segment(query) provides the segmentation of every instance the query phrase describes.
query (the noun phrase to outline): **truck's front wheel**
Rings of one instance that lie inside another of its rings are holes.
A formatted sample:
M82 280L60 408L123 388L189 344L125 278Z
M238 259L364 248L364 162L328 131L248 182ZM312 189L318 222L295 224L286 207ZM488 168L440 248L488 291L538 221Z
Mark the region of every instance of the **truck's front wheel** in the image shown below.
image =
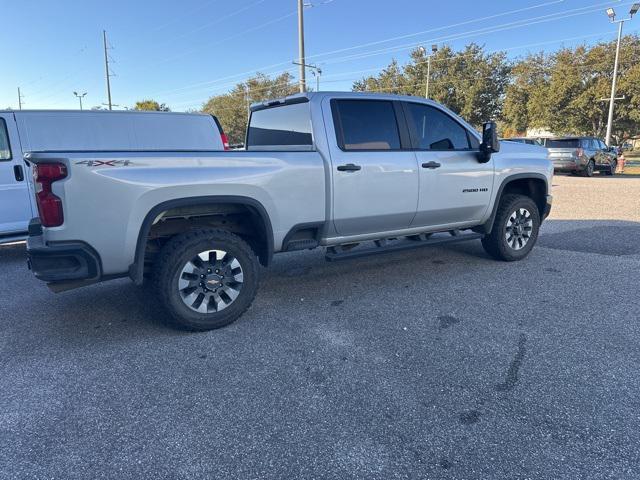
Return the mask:
M188 329L203 331L222 327L231 323L241 316L250 306L256 294L258 285L259 265L255 254L246 242L239 237L227 231L216 229L203 229L190 231L172 238L164 247L158 259L155 277L156 289L161 301L176 324Z
M522 259L527 256L536 242L540 225L540 215L536 205L531 198L522 195L508 194L501 197L491 233L482 239L482 244L486 252L496 259L506 261L514 261Z

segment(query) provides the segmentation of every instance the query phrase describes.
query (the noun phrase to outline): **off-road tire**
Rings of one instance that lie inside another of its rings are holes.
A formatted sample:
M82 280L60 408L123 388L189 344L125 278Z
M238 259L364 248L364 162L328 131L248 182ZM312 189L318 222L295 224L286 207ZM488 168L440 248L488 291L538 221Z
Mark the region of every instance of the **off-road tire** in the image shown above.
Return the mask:
M240 317L250 306L257 292L259 280L259 263L256 255L248 244L238 236L224 230L211 228L193 230L173 237L162 249L155 264L154 273L154 289L170 317L170 321L174 326L193 331L203 331L215 329L228 325ZM195 311L188 307L181 297L178 283L184 265L201 252L210 250L223 250L233 255L241 265L244 279L239 295L223 310L205 313Z
M540 216L537 205L531 198L523 195L513 194L506 194L500 200L491 233L485 236L482 240L482 244L486 252L494 258L498 260L507 261L516 261L525 258L529 253L535 244L537 239L540 225ZM514 249L507 241L507 224L510 218L521 209L525 209L530 215L532 225L529 239L523 247L518 250Z

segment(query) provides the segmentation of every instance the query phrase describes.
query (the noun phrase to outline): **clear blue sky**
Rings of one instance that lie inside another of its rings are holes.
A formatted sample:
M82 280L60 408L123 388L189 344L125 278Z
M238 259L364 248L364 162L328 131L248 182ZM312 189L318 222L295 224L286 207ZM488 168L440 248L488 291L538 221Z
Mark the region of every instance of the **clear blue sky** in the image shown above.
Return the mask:
M0 31L2 67L0 75L0 108L17 107L17 86L21 87L26 108L78 108L72 91L88 92L84 102L88 108L106 102L102 48L102 30L106 28L112 47L113 69L112 90L114 104L130 106L140 99L152 97L178 111L198 107L212 94L222 93L257 70L267 73L276 73L289 69L295 74L295 67L290 63L297 55L297 37L296 0L99 0L0 0L3 27ZM459 48L472 41L486 46L488 50L506 50L511 58L542 49L549 51L565 46L615 39L615 26L608 22L604 9L612 5L621 13L628 11L631 2L586 0L458 1L400 0L308 0L316 6L306 9L306 37L308 62L319 63L323 69L323 89L348 90L353 81L386 65L393 57L404 63L414 45L446 44ZM625 33L637 32L640 27L640 15L625 25Z

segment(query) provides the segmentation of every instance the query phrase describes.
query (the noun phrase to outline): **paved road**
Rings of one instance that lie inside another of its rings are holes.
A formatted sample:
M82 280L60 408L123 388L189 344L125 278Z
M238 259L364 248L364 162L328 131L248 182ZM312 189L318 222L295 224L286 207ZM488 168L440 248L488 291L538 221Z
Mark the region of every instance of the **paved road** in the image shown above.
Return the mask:
M640 178L555 178L556 207L531 257L515 265L490 261L477 242L330 264L317 252L281 255L264 275L258 299L245 316L228 328L200 335L166 329L152 295L122 280L54 296L25 270L23 246L0 248L0 332L0 476L4 479L49 479L148 478L187 479L328 478L332 479L633 478L640 476L640 301Z

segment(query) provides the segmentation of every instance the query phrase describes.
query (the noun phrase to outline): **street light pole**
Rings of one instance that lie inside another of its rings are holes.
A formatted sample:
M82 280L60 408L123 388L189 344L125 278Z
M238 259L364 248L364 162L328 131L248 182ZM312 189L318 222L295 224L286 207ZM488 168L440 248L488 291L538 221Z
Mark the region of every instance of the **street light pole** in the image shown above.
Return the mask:
M607 146L611 146L611 141L613 118L615 97L617 82L617 74L622 34L622 30L624 22L631 19L637 12L640 8L640 3L633 3L629 12L629 17L617 20L615 18L616 14L613 8L607 9L607 14L611 22L618 24L618 31L616 49L612 82L611 91L609 102L609 109L605 142Z
M433 44L431 48L432 52L431 54L427 55L427 73L426 77L425 98L429 100L429 93L430 79L431 73L430 75L431 65L431 57L437 52L438 48L436 44ZM424 53L422 54L426 53L426 49L423 47L418 47Z
M617 75L619 56L620 46L622 33L622 29L624 21L620 21L618 24L618 33L617 42L614 65L612 84L611 89L611 93L609 103L609 107L607 127L606 133L605 142L607 146L611 146L610 139L611 141L612 125L613 121L614 105L616 91L617 79Z
M75 91L72 93L77 97L79 101L80 110L81 112L83 110L83 106L82 101L83 97L87 95L87 92L85 92L81 94L79 94Z
M431 60L431 56L430 54L427 58L427 76L426 81L425 98L429 100L429 90L430 78Z

